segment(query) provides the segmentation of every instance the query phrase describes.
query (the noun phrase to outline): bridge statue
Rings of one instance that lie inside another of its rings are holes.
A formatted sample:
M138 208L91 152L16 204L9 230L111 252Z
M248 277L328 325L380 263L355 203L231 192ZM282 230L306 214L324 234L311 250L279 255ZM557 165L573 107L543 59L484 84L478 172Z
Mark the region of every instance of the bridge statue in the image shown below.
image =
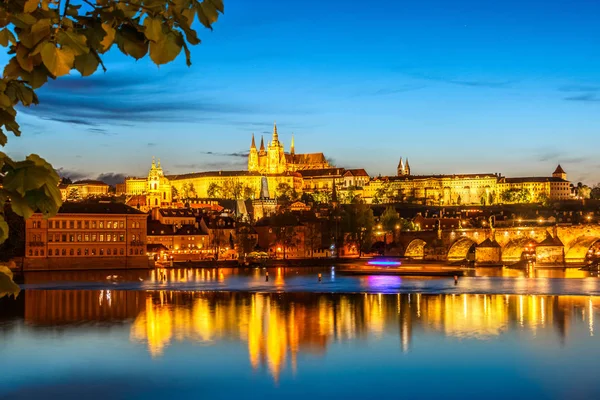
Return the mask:
M491 240L495 240L495 228L493 224L494 221L493 216L490 215L489 220L488 218L489 223L490 233L490 238Z

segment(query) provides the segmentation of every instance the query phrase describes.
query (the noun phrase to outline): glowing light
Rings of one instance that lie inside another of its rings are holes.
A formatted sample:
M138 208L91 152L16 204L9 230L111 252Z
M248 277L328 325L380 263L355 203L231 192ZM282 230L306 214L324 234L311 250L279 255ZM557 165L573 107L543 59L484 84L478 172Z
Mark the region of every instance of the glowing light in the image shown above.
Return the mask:
M368 263L369 265L380 266L397 266L401 265L401 262L399 261L369 261Z

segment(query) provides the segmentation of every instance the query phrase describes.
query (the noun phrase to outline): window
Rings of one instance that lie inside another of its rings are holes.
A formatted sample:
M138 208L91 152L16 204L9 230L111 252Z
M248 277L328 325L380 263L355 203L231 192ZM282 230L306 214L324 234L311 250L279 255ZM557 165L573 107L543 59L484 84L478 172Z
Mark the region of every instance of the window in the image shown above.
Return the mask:
M97 235L96 234L92 234L91 236L91 240L92 242L96 242L97 238Z
M72 256L74 255L74 250L72 247L69 251L69 255Z
M119 255L124 255L124 250L122 247L119 252L121 254Z
M71 234L69 236L69 242L74 242L75 240L75 235Z
M113 227L114 229L118 229L118 222L116 221L113 222Z
M59 254L59 249L55 249L55 256L58 256ZM64 253L64 248L63 251Z
M84 225L85 229L89 229L90 221L87 221L87 219L84 223Z
M119 237L119 241L121 242L125 241L125 236L124 234L120 234Z
M91 250L91 255L94 256L96 255L96 249L94 248L92 249Z
M89 242L89 238L90 238L89 234L85 234L84 236L84 240L85 242Z
M82 236L83 235L79 234L77 236L77 242L81 242L82 240Z
M104 255L104 249L100 249L99 251L99 255L101 256Z
M42 250L44 249L40 250L40 255L43 256L44 256L44 250Z
M77 229L81 229L82 227L82 221L77 221Z
M61 254L63 255L61 256L66 256L66 249L62 249Z
M84 255L87 256L89 255L89 250L90 249L86 248L84 250Z
M33 250L30 249L29 252L29 256L32 256L33 254Z
M91 221L91 227L92 229L96 229L96 221Z
M117 234L113 234L113 241L116 242L117 240Z
M104 228L104 221L99 221L99 228L102 229Z
M106 254L109 255L111 255L111 249L110 248L106 250Z
M48 238L48 242L53 242L53 235L49 235Z
M75 222L73 221L69 221L69 227L70 229L74 229L75 225Z
M81 256L81 250L79 247L77 250L77 256Z
M119 227L120 229L124 229L124 221L120 221L119 223Z
M62 242L66 242L67 240L67 236L66 234L62 234Z
M66 221L63 220L61 223L62 230L63 228L64 230L67 226Z
M133 249L130 249L130 255L133 255Z
M108 221L107 224L107 229L112 229L112 221Z
M104 241L104 234L99 234L99 241L102 242Z

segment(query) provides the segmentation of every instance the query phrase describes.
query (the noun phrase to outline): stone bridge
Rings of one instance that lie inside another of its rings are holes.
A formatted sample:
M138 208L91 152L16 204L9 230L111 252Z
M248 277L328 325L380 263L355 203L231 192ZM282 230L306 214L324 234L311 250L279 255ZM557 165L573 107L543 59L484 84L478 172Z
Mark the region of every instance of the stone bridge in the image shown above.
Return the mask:
M474 260L478 265L507 263L515 263L523 259L525 254L535 255L536 263L543 265L584 264L587 255L595 245L600 246L600 225L575 225L571 226L550 226L462 229L431 231L402 232L396 240L406 257L422 260L433 260L453 262L465 260Z

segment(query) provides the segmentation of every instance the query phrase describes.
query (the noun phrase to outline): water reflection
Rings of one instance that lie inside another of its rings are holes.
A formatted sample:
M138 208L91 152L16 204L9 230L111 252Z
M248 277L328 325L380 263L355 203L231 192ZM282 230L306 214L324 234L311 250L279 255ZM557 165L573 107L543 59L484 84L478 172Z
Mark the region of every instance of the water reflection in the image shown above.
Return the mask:
M420 335L435 334L458 339L491 340L508 331L545 338L555 345L568 343L573 325L584 326L588 336L594 336L596 315L600 312L600 297L575 296L461 295L396 294L323 295L303 293L274 294L217 292L78 290L31 290L21 295L15 307L24 302L24 322L32 328L66 329L89 325L130 324L129 333L130 341L145 346L151 357L159 359L169 352L169 346L177 342L194 343L209 346L228 340L242 342L247 349L247 357L253 369L266 369L276 381L286 367L294 371L298 368L298 356L302 353L325 354L332 343L354 340L376 340L391 335L399 338L399 350L406 352L411 351L414 339ZM14 315L0 315L0 319L15 319Z

